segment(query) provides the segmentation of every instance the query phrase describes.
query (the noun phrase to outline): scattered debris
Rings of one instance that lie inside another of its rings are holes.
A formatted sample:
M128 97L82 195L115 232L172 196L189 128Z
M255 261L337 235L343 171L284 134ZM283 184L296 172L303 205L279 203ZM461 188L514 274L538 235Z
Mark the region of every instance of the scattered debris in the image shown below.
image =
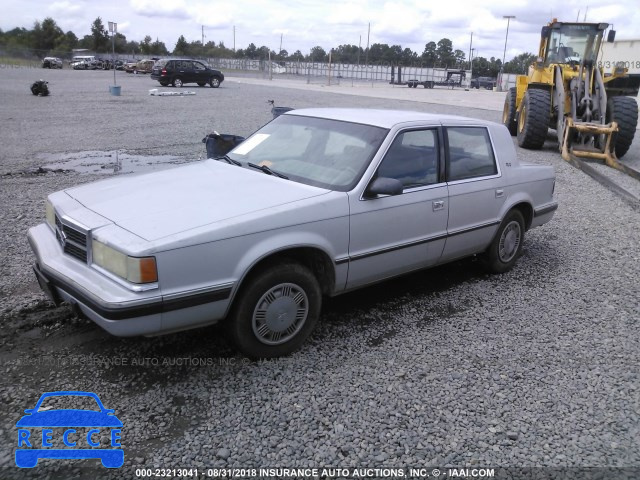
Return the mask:
M31 91L33 95L40 96L48 96L49 94L48 82L41 79L39 80L34 82L31 86Z
M158 91L158 89L152 89L150 90L149 91L149 95L154 96L177 96L196 95L196 91Z

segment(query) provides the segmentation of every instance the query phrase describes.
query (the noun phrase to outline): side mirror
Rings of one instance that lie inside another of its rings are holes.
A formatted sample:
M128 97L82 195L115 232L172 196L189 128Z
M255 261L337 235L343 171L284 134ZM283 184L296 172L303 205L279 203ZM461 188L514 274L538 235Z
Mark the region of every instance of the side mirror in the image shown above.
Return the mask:
M547 26L543 26L541 30L541 36L542 38L546 38L549 36L551 29L551 28Z
M403 190L402 182L396 179L385 177L378 177L370 183L366 191L366 195L369 197L374 197L378 195L397 195L402 194Z
M612 43L615 41L616 31L614 30L610 30L608 33L607 37L607 41L608 43Z

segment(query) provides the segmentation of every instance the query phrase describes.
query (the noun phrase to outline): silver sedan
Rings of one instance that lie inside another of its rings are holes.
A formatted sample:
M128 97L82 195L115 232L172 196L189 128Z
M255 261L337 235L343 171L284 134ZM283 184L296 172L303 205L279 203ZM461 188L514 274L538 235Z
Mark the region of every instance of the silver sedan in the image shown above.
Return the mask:
M150 174L122 176L50 194L46 204L46 222L29 230L29 240L36 257L35 271L41 286L56 302L64 300L112 334L121 336L162 334L224 321L231 338L242 354L259 358L283 356L299 348L311 333L319 317L323 296L334 296L399 275L478 254L492 273L511 270L520 255L526 231L550 221L557 207L554 197L555 175L552 167L520 163L508 130L499 124L466 118L402 111L352 109L304 109L291 111L274 119L224 156Z

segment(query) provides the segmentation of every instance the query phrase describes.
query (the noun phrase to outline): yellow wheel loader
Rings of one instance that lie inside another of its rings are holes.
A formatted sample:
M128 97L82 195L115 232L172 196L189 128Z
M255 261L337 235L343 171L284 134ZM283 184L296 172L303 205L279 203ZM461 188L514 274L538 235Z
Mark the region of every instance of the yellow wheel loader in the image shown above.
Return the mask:
M563 158L568 161L571 156L601 159L611 166L621 168L617 158L622 157L632 144L638 120L638 108L636 100L640 84L640 76L628 76L626 68L618 66L606 74L599 64L598 59L605 30L610 26L605 23L564 23L554 20L542 29L538 58L529 68L528 75L519 75L516 80L516 87L510 88L506 96L503 113L503 123L523 148L540 149L546 140L549 127L555 130ZM614 42L615 31L609 31L607 41Z

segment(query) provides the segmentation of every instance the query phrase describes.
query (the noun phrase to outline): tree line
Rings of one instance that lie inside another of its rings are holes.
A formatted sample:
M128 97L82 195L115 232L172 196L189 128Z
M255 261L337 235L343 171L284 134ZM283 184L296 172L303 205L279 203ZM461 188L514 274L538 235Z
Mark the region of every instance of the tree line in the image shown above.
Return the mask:
M328 62L350 64L386 64L391 65L473 69L473 76L497 76L502 66L501 59L478 57L472 59L472 66L461 49L454 49L451 40L443 38L437 42L429 41L421 54L399 45L391 45L375 43L365 50L360 46L347 44L326 50L320 46L313 47L307 55L298 50L290 54L287 50L275 51L266 46L257 47L253 42L247 48L234 50L227 47L221 42L210 41L204 44L200 41L188 41L181 34L171 52L164 43L147 35L141 41L129 40L121 33L116 33L112 39L100 17L96 18L90 26L90 33L79 39L72 31L64 32L51 17L47 17L42 22L36 21L32 29L18 28L5 32L0 29L0 44L10 47L20 47L38 51L43 56L47 55L64 56L69 54L72 49L87 49L98 54L111 52L113 47L116 53L137 56L163 56L167 55L212 58L228 58L283 61ZM524 53L505 63L504 68L505 73L524 73L535 57L529 53Z

